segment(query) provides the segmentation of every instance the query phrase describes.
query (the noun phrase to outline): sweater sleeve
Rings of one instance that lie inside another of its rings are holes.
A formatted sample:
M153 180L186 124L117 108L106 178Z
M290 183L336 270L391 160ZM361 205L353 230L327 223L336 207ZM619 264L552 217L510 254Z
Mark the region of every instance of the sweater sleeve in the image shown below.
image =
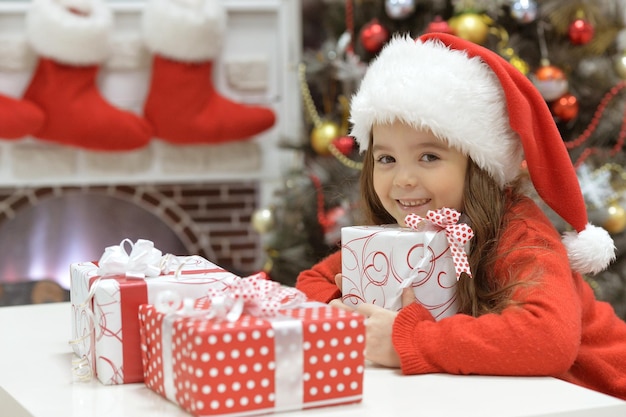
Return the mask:
M499 245L501 257L495 267L496 277L503 278L512 270L525 281L514 290L513 297L515 303L498 314L487 314L477 317L459 314L435 322L424 314L424 308L416 303L400 311L394 323L392 336L394 346L400 357L402 372L406 374L416 374L442 372L455 374L526 375L544 375L557 376L567 371L575 361L581 338L581 301L578 295L565 250L556 231L542 215L531 209L531 213L524 213L511 222L503 234Z
M335 282L335 278L336 274L341 273L342 264L341 263L341 251L338 250L321 261L310 269L301 272L297 278L296 284L296 288L305 293L310 300L327 303L334 299L341 297L341 292Z

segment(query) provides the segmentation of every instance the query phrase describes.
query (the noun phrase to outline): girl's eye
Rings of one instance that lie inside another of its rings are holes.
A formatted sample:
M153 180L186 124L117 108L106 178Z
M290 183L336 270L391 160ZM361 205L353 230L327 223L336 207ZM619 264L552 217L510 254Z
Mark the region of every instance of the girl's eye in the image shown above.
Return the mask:
M421 161L428 162L432 162L437 160L440 159L437 155L431 154L424 154L420 159Z
M387 164L395 162L395 158L392 157L388 155L383 155L379 156L374 160L378 163L383 164Z

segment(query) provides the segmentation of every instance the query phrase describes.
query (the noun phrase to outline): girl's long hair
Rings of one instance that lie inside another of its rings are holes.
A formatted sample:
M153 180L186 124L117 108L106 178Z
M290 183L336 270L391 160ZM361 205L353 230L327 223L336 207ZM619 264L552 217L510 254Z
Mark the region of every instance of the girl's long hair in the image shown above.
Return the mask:
M510 188L503 192L492 178L469 158L463 197L464 212L474 232L474 236L470 242L469 262L473 277L462 274L458 284L458 292L459 312L477 317L487 313L498 313L511 303L511 291L519 283L512 277L493 277L493 268L497 258L497 244L501 230L504 228L504 215L509 204L513 204L519 193L520 183L516 182ZM374 158L370 146L365 153L360 180L363 222L372 225L398 223L384 208L374 189L373 178Z

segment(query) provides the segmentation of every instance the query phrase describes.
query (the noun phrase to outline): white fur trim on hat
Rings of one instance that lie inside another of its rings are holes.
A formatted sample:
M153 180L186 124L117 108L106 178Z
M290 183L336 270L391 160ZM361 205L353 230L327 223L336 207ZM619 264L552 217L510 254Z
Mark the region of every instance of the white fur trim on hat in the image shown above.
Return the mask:
M200 62L215 58L221 50L227 23L227 14L220 0L150 0L144 10L142 18L142 28L145 43L149 50L171 59L192 62Z
M585 274L596 274L607 268L605 267L615 260L615 246L613 240L605 229L589 224L588 223L584 230L577 233L574 231L564 232L562 240L567 250L571 267L578 272Z
M361 151L367 149L373 125L391 123L397 120L419 129L429 129L434 134L469 157L480 167L485 170L502 186L513 180L519 173L522 157L522 147L519 139L509 126L505 100L500 83L489 67L478 58L469 58L465 52L450 49L439 41L420 42L406 36L396 36L386 45L377 58L370 65L351 104L351 134L359 143Z
M27 39L37 54L66 64L77 65L90 65L102 63L111 53L110 37L113 26L113 16L107 4L102 0L91 0L78 2L74 0L34 0L29 9L26 16L26 27ZM70 7L85 13L79 14L70 11Z

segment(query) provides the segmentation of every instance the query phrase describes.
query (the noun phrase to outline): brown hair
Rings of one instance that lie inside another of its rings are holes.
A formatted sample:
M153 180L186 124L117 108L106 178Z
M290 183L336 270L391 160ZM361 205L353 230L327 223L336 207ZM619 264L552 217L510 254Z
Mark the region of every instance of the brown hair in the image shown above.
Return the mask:
M504 215L508 207L516 197L521 195L518 191L521 185L518 181L504 193L496 182L469 158L463 197L464 214L469 218L469 223L474 231L474 236L471 241L468 257L473 278L463 274L458 284L459 312L474 316L490 313L498 313L511 303L511 294L513 287L519 283L514 277L494 279L492 271L497 258L497 244L500 232L504 227ZM374 160L371 143L364 156L360 182L363 204L361 209L365 224L375 225L396 223L396 221L384 208L374 189L373 182Z

